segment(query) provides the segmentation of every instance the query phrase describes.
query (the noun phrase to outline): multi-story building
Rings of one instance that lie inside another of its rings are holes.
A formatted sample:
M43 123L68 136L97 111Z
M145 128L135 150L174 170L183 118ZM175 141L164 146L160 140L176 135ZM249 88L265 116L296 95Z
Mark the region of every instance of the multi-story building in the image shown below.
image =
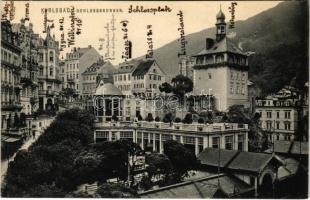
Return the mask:
M22 48L21 57L21 83L23 87L20 96L21 96L22 112L27 115L31 115L35 111L38 109L38 99L39 101L38 94L38 34L34 34L33 30L33 26L30 22L28 27L25 24L25 22L22 18L21 23L14 24L12 25L13 31L17 33L21 50Z
M163 153L163 142L169 140L176 140L183 144L188 148L193 150L197 156L204 148L210 147L218 149L219 148L233 150L248 151L248 126L245 124L223 124L225 123L204 124L192 123L194 124L173 123L137 121L135 122L128 120L128 115L127 111L128 103L133 103L122 93L121 89L110 83L105 83L101 81L96 89L94 96L94 111L96 118L94 137L95 142L100 141L112 141L125 139L130 140L140 145L142 149ZM144 84L149 82L145 78L150 79L154 81L153 75L157 75L163 76L162 71L156 71L161 69L156 65L155 61L143 61L131 72L130 80L134 79L130 86L138 83L133 81L138 78L144 80ZM126 76L126 82L128 78L128 74L115 74L114 81L122 81ZM140 65L143 63L147 63L147 65ZM138 66L144 66L142 69Z
M163 143L168 140L175 140L183 144L188 148L193 150L197 156L204 149L209 147L217 149L223 149L244 151L248 151L248 125L226 124L221 123L217 124L194 124L172 123L174 124L159 122L150 122L142 121L144 122L129 123L97 122L95 125L95 129L94 136L95 142L102 141L112 141L126 139L131 140L141 146L141 149L155 151L163 153Z
M188 77L192 80L193 80L193 67L195 63L193 57L189 56L181 56L179 60L178 66L179 64L179 70L180 74L181 74Z
M159 86L165 82L165 78L166 74L160 67L155 60L147 59L149 60L134 60L121 64L114 75L114 85L127 97L125 100L125 108L124 106L125 118L130 121L140 114L144 118L149 114L147 113L152 113L153 117L160 115L162 110L158 109L155 109L154 102L155 104L155 97L160 95Z
M196 55L194 55L195 60L193 80L194 85L193 94L209 93L215 97L216 108L220 111L225 111L232 105L247 105L248 99L247 82L248 84L248 72L249 68L248 63L248 57L238 46L234 44L232 40L226 36L226 29L225 16L221 10L216 17L217 20L216 25L216 39L206 38L206 47Z
M21 114L22 106L20 102L20 92L22 89L22 85L20 84L21 62L21 54L22 50L19 48L19 44L18 35L12 30L12 26L9 21L1 21L1 134L7 134L15 130L19 133L18 128L25 125L21 118Z
M260 127L269 134L269 141L280 140L294 140L297 129L298 114L297 107L299 102L299 98L293 88L287 87L279 91L277 94L268 96L265 98L256 100L256 112L260 114Z
M66 54L64 73L65 73L64 80L64 88L69 88L74 89L77 94L81 96L82 86L82 81L81 77L83 72L95 62L96 62L101 58L100 54L96 51L96 49L90 46L89 46L85 48L73 48L71 52Z
M61 81L59 77L59 42L55 40L55 36L51 37L50 29L48 26L46 37L45 39L39 37L39 62L38 60L39 66L39 73L38 77L39 91L39 110L57 110L58 104L58 98L60 90Z
M95 92L96 88L100 81L101 79L105 83L113 83L113 75L115 71L115 69L113 65L109 61L105 61L101 58L86 69L82 74L82 95L84 99L92 97L92 96Z

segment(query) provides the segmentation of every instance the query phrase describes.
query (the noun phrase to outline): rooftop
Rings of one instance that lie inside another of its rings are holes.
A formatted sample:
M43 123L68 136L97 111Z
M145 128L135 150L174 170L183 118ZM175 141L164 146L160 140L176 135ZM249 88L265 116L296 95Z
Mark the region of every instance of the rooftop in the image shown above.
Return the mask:
M217 42L217 41L213 39L214 44L209 48L207 50L206 48L201 51L196 55L195 56L205 55L209 54L222 53L227 52L231 53L235 53L240 54L246 56L246 54L235 44L234 43L231 38L224 37L223 39Z
M111 83L103 83L103 81L101 81L96 89L95 95L98 96L121 96L123 95L121 91Z
M249 191L253 189L253 187L234 177L222 174L219 174L219 180L220 184L218 187L218 175L213 175L197 180L193 181L189 181L161 188L140 193L140 198L215 198L224 197L231 197L242 194Z
M219 150L211 148L206 148L198 155L198 159L201 163L203 165L209 166L213 167L218 166L218 161L220 157L220 167L228 169L233 170L243 171L253 173L260 173L269 162L274 159L280 163L272 154L248 152L232 150L227 150L221 149L219 155Z

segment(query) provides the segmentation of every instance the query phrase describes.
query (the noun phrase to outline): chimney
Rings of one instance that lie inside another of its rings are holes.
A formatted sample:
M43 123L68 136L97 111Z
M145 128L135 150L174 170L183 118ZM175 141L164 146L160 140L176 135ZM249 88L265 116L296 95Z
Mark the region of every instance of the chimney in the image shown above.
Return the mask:
M214 40L211 38L206 38L206 49L210 49L214 44Z
M88 48L92 48L92 46L90 45L88 45Z
M74 52L76 52L76 47L74 47Z

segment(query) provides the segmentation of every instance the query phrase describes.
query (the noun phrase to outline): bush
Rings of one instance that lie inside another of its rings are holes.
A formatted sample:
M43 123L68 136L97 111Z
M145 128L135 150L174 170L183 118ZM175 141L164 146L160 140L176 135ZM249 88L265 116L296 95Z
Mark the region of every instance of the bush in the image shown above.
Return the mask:
M150 122L155 120L154 119L154 117L153 119L152 113L148 113L148 114L145 120Z
M192 116L193 115L189 113L187 114L186 115L184 119L183 118L183 123L187 124L191 124L193 121Z
M166 123L168 123L172 122L172 113L167 113L164 117L162 121Z
M156 122L159 122L160 120L161 119L157 116L155 119Z
M174 122L176 123L180 123L181 121L182 120L178 117L176 118L175 118Z
M143 120L141 115L139 114L137 117L138 121L142 121Z
M199 124L204 124L204 120L201 118L199 118L198 121Z

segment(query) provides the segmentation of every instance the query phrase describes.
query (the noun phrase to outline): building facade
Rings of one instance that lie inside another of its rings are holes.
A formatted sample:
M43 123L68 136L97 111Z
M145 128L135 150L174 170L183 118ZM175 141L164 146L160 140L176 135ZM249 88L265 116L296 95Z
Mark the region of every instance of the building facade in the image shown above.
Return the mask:
M299 102L299 98L293 88L287 87L279 91L277 94L268 96L265 98L256 100L256 112L260 114L260 127L269 134L269 140L273 142L273 141L278 140L286 140L291 141L295 139L297 128L298 115L297 106Z
M23 87L20 94L21 98L22 112L26 114L26 115L30 115L38 109L38 104L39 100L38 95L38 68L39 70L38 61L38 34L33 33L33 26L30 22L28 26L25 25L25 21L21 19L21 23L14 24L12 25L13 29L18 35L19 43L22 50L21 55L21 79L20 81Z
M19 140L19 137L24 135L27 132L25 116L21 114L22 107L21 102L21 98L20 93L23 88L20 82L21 78L21 55L22 49L19 48L18 34L13 31L11 23L8 21L1 21L1 135L17 137L17 139L10 139L10 142L14 142Z
M144 121L140 122L132 123L97 122L94 134L94 142L105 141L112 141L125 139L130 140L140 145L142 149L163 153L163 145L166 140L175 140L183 144L197 155L204 149L209 147L217 149L219 148L224 149L244 151L248 151L248 125L228 124L221 123L217 124L194 124L172 123L174 124L159 122L149 122Z
M189 56L181 56L179 59L179 64L178 62L179 68L179 70L180 74L181 74L188 77L192 80L193 80L193 67L195 63L193 58Z
M55 40L55 36L51 36L50 28L48 26L46 37L45 39L39 37L39 62L38 60L39 66L38 84L39 86L39 110L57 110L58 104L58 99L61 85L61 81L59 77L59 42Z
M161 115L162 110L156 109L154 104L156 100L156 97L160 95L159 86L166 81L165 80L166 74L160 67L155 60L134 60L128 63L124 63L119 67L114 75L114 85L122 91L125 96L124 104L124 114L127 121L133 120L135 117L140 116L144 119L150 112L153 116L153 117Z
M77 94L79 96L81 96L82 92L82 78L79 77L81 77L83 72L94 63L98 61L101 57L99 53L91 46L89 46L85 48L73 48L71 52L66 54L64 71L65 76L64 77L64 88L70 88L74 90Z
M194 85L193 94L209 93L215 97L217 110L222 111L226 111L232 105L248 105L248 90L247 92L248 74L249 67L248 64L248 56L239 48L235 45L231 39L226 36L226 29L225 16L220 9L220 11L215 18L217 19L216 26L216 39L208 38L206 40L206 47L201 52L194 56L195 60L193 80Z
M115 69L113 65L108 61L104 61L102 58L95 62L82 73L82 95L84 99L92 97L95 94L96 88L101 80L105 83L113 83L113 75L115 71Z

